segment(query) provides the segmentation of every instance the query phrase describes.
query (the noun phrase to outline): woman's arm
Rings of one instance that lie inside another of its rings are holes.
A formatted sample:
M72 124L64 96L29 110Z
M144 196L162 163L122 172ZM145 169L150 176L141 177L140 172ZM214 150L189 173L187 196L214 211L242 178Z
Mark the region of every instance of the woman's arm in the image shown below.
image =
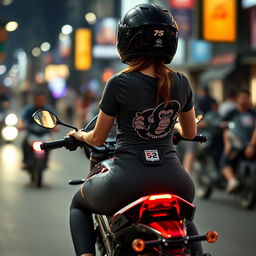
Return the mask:
M179 121L180 122L175 125L174 129L176 129L182 137L189 139L193 139L195 136L197 132L197 127L195 117L195 113L194 106L192 109L186 112L181 112L178 118Z
M106 115L103 111L100 110L96 123L95 128L91 131L90 132L78 131L79 132L71 131L67 134L74 137L78 140L89 144L95 146L101 146L105 141L110 131L114 121L115 117L113 116Z

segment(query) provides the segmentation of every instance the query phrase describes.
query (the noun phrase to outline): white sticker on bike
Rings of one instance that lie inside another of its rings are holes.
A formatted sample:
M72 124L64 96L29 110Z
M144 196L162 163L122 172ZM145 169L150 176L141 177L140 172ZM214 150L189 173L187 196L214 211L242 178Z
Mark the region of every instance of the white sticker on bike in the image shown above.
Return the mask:
M160 160L158 150L144 150L146 161L151 161L151 162L155 161L159 161Z

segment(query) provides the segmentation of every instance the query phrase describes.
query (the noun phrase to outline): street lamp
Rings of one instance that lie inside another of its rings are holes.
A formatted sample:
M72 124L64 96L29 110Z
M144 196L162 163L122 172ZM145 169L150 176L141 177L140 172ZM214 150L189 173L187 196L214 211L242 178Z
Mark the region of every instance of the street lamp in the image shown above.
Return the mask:
M5 28L8 32L12 32L16 30L17 29L19 24L15 21L11 21L7 23L5 27Z
M49 42L44 42L40 45L42 46L40 47L42 52L46 52L50 50L51 46Z
M85 20L91 25L95 24L97 22L97 18L95 14L91 12L90 12L86 14L85 15Z
M72 33L73 31L73 27L70 25L67 24L63 26L61 30L64 35L68 35Z
M41 53L41 49L38 47L34 47L32 50L32 55L35 57L39 57Z
M5 6L11 5L10 4L14 1L12 0L2 0L0 3L1 4Z

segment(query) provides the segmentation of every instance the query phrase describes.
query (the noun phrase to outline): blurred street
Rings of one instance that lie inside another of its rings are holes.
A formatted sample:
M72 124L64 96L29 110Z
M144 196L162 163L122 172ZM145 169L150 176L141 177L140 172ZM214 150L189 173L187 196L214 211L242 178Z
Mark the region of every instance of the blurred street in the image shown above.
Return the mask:
M133 72L141 73L157 62L188 78L189 95L185 94L184 83L177 83L177 88L183 93L176 93L176 80L166 83L170 76L166 72L166 82L162 80L164 73L157 73L155 65L151 78L158 78L155 102L165 100L163 95L169 95L166 107L170 107L175 96L180 94L179 111L187 112L192 105L203 119L197 125L198 133L207 137L207 142L201 144L184 141L177 146L177 153L184 168L190 172L195 181L199 177L203 188L218 187L207 201L197 197L194 202L197 207L195 222L201 235L215 229L219 234L219 241L215 244L203 243L204 251L214 256L255 256L256 205L252 210L244 210L235 196L225 193L235 191L248 198L253 206L256 196L256 12L256 0L86 0L0 0L0 256L70 256L75 254L69 229L69 207L73 196L79 186L68 186L68 180L84 178L88 174L89 162L81 149L72 152L62 149L52 151L47 164L47 153L44 159L36 162L37 166L48 166L43 176L43 185L40 189L30 184L30 177L22 167L31 165L33 141L41 142L50 130L35 125L31 117L36 110L44 109L57 114L59 119L76 127L84 127L98 112L103 90L113 76L122 73L127 66L131 69L134 60L144 61L144 55L149 63L135 68ZM144 111L144 106L136 108L136 117L126 124L142 138L133 125L138 121L138 129L144 131L147 126L155 132L152 138L162 139L160 132L169 134L178 115L172 119L169 114L175 112L164 110L163 120L156 113L156 123L152 114L146 118L148 125L137 118L139 113L148 113L156 107L149 104ZM141 19L120 19L134 6L141 3L160 5L164 12L168 10L175 21L171 20L172 25L155 24L158 17L146 22L148 7L140 7ZM113 93L107 105L114 107L116 102L118 107L117 120L122 120L119 113L126 113L130 119L134 107L128 107L133 97L139 92L141 82L131 83L137 86L129 98L123 89L127 85L120 82ZM61 127L53 132L53 140L62 139L70 129ZM126 50L131 47L139 51L134 57L127 53L127 60L122 59ZM153 38L147 40L141 31L149 28L153 31L144 34ZM143 90L140 104L147 100L147 94ZM171 64L164 59L167 49ZM136 22L131 26L123 25L126 21ZM166 39L170 32L172 40ZM36 140L28 138L39 135ZM24 140L26 130L29 136ZM151 77L143 78L144 83ZM154 51L162 53L155 55Z
M40 189L35 188L29 184L29 178L26 172L20 169L21 151L19 145L22 134L15 143L3 145L0 149L0 203L1 207L0 216L1 223L0 234L0 255L7 256L31 256L35 255L42 256L67 256L74 255L69 229L68 212L71 199L78 187L67 185L68 180L84 177L88 169L88 161L81 150L74 152L70 152L63 149L59 149L52 152L48 169L45 173L44 180L44 186ZM204 248L213 255L230 255L234 256L249 255L253 255L255 248L255 240L254 231L256 228L256 210L247 211L240 208L235 198L216 191L213 195L211 200L205 201L197 199L195 202L197 206L195 221L200 232L203 233L213 229L219 233L219 241L213 245L204 243ZM60 132L54 135L54 139L59 139L64 135L67 130L64 127Z

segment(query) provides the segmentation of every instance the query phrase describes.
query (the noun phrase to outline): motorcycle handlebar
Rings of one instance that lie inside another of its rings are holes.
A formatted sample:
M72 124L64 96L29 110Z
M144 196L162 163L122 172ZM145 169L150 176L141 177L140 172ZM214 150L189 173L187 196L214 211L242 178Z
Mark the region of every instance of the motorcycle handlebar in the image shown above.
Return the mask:
M49 142L45 142L40 145L40 148L45 151L47 151L59 148L65 147L71 151L76 150L77 147L81 145L81 143L77 140L74 138L70 136L67 136L63 139Z
M40 145L41 149L45 151L51 150L59 148L65 147L69 150L72 151L76 150L78 146L85 145L86 145L91 148L92 148L97 151L100 152L104 151L107 148L103 147L96 147L90 146L86 144L81 142L70 136L67 136L63 139L49 142L45 142ZM199 142L202 143L207 141L207 137L201 134L197 135L192 139L187 139L182 137L178 134L176 132L173 137L173 143L176 145L182 140Z
M182 138L182 140L193 141L197 142L201 142L202 143L207 141L207 137L201 134L198 134L200 135L196 135L193 139L190 139Z

